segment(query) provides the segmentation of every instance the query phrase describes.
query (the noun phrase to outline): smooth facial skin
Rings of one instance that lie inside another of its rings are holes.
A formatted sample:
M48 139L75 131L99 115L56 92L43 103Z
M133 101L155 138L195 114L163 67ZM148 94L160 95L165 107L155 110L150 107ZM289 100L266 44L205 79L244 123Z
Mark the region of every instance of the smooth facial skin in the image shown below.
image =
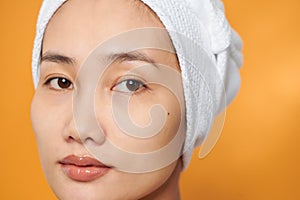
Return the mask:
M151 27L165 28L158 18L143 3L125 0L71 0L65 3L56 13L48 24L43 41L42 56L40 71L40 79L32 102L31 113L33 127L36 135L42 167L50 186L59 199L123 199L156 199L173 200L180 199L179 195L178 182L182 166L180 158L163 169L141 174L127 173L117 170L113 165L101 176L88 180L84 178L75 180L66 175L66 171L62 169L61 161L67 156L74 155L80 158L94 157L85 147L85 140L79 136L75 125L72 104L73 92L80 82L76 83L76 77L80 67L93 49L102 42L113 36L132 29ZM180 106L172 93L163 87L148 83L135 75L129 75L131 70L145 63L146 61L126 59L120 62L113 63L105 72L97 87L95 95L96 104L95 111L98 122L103 130L103 140L108 139L118 146L126 150L141 153L155 150L167 144L176 134L181 118ZM149 123L149 116L145 115L152 105L157 104L163 105L167 114L165 126L157 136L144 140L133 138L123 133L115 123L112 116L111 100L113 92L120 92L132 96L129 106L129 112L132 118L137 124L144 126ZM158 50L143 50L142 52L154 61L171 67L180 73L176 55ZM72 62L67 61L53 54L71 58Z

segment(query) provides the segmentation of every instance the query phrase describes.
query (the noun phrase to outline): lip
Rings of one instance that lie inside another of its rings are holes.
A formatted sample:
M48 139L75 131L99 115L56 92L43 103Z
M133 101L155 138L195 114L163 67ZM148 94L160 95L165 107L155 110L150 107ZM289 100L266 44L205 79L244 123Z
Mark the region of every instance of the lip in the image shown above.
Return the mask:
M73 180L83 182L87 182L92 181L101 177L108 173L111 168L111 167L107 166L95 159L90 157L86 156L81 157L73 155L70 155L66 157L59 161L59 163L61 166L62 170L66 176Z

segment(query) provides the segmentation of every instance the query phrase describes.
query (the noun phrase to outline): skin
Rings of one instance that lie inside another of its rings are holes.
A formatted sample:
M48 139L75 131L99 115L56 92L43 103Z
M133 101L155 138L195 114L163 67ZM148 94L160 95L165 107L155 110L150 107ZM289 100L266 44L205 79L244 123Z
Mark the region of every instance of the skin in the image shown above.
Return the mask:
M31 109L32 122L38 145L40 157L43 169L50 186L59 199L133 199L155 199L173 200L180 199L178 183L182 166L180 158L166 167L152 172L135 174L123 172L114 167L114 163L109 163L113 168L101 178L88 182L73 181L63 173L58 161L69 155L93 157L85 147L85 140L79 136L73 117L72 102L73 92L80 82L75 82L80 67L93 49L100 43L117 34L137 28L154 27L164 28L157 16L142 3L122 0L72 0L67 2L57 11L48 24L43 41L42 56L40 71L40 80L33 99ZM163 105L167 113L167 118L164 126L160 133L146 140L141 140L125 135L113 121L111 100L113 92L124 92L124 88L121 84L120 77L125 80L131 70L146 63L144 61L138 60L114 62L104 73L97 87L95 95L96 104L95 109L97 120L103 130L102 141L108 140L125 150L142 153L158 149L166 145L175 136L181 117L180 106L172 93L162 86L144 83L147 87L141 86L134 92L128 94L132 96L129 105L129 112L133 121L140 126L145 126L151 121L145 113L155 104ZM176 55L158 50L143 50L143 53L156 62L169 66L180 73ZM72 59L72 63L53 58L48 55L62 55ZM67 80L66 88L60 87L58 80ZM92 142L96 142L92 137Z

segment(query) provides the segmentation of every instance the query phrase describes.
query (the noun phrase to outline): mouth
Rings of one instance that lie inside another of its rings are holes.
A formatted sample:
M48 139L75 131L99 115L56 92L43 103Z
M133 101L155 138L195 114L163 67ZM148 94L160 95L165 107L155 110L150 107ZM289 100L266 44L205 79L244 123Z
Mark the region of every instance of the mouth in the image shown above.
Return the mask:
M61 166L62 170L66 176L73 180L81 182L87 182L92 181L101 177L108 173L111 168L111 167L105 165L99 161L93 158L86 156L81 157L73 155L71 155L66 157L59 161L59 163Z

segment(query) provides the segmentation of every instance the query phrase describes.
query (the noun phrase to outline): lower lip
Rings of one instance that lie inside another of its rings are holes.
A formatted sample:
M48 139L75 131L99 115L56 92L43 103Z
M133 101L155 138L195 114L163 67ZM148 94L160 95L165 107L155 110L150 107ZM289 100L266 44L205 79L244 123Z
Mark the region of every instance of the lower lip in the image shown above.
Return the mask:
M80 166L70 165L66 165L62 164L61 166L64 173L65 174L71 179L77 181L83 182L87 182L92 181L105 175L111 169L107 167L102 167L90 166L86 167Z

